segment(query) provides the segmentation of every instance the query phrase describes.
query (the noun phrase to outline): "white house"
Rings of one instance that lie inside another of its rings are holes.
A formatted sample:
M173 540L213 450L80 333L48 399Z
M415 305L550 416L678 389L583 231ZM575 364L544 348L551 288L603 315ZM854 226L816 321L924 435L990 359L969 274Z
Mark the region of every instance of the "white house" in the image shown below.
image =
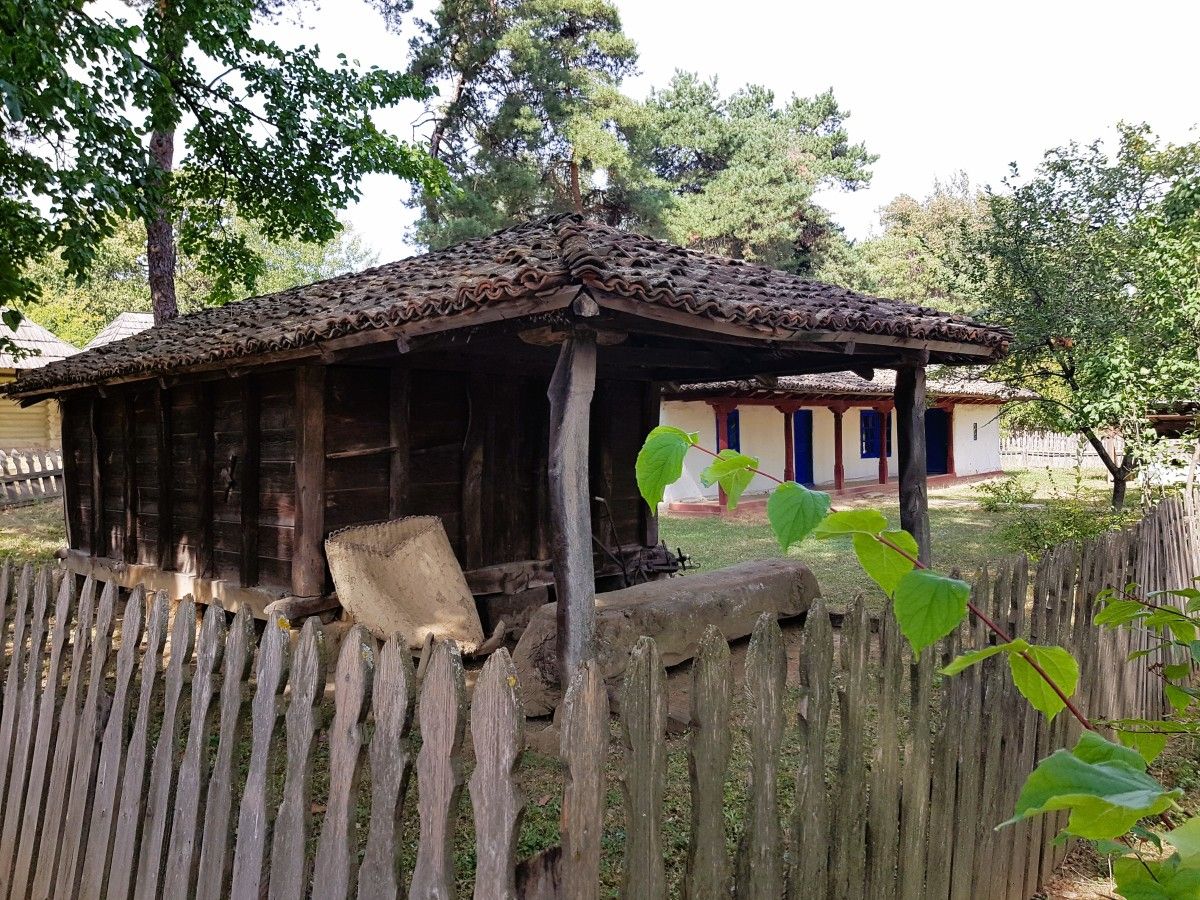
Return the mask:
M776 476L839 493L895 488L897 442L892 412L895 372L879 369L870 380L848 372L781 377L773 379L673 386L664 391L660 423L699 433L702 445L712 449L734 448L760 459L760 468ZM1017 394L1006 386L973 378L929 379L926 421L927 468L930 484L992 476L1001 472L999 410ZM694 451L686 457L683 478L667 489L665 500L673 512L718 513L718 487L704 487L699 476L710 460ZM773 482L757 475L746 493L769 492Z

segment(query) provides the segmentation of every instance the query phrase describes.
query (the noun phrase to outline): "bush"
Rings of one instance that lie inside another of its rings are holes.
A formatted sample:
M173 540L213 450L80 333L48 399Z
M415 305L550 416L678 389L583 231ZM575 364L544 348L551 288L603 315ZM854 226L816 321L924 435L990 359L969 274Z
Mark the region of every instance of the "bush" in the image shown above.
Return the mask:
M1019 508L1032 502L1035 495L1035 489L1024 482L1019 475L1013 474L997 481L984 482L971 489L980 496L980 505L985 511L994 512Z
M1071 498L1054 497L1035 508L1018 508L1015 519L1001 528L1000 535L1005 544L1036 559L1049 549L1061 543L1083 541L1109 531L1119 529L1137 520L1137 511L1117 511L1110 508L1102 508Z

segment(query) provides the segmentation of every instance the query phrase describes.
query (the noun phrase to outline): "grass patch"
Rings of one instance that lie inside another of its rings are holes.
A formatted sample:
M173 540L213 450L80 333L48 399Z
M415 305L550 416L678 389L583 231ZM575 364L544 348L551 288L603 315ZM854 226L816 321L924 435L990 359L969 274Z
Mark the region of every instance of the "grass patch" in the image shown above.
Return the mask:
M64 514L62 501L56 499L0 510L0 555L38 562L51 561L54 557L54 553L66 545Z

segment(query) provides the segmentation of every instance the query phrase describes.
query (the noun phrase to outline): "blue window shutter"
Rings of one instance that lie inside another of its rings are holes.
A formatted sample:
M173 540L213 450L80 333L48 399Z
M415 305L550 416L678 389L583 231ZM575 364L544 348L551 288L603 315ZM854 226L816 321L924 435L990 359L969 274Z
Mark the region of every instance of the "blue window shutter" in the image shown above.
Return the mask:
M727 431L726 438L728 448L736 451L740 451L740 426L739 411L735 409L730 412L727 417Z
M877 411L870 409L862 409L860 413L860 458L879 458L879 415Z

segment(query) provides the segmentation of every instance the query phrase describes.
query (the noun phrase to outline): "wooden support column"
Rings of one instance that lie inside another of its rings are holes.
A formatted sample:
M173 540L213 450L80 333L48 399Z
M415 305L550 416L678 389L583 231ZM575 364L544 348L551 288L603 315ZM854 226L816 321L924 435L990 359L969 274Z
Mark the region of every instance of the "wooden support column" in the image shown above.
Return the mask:
M878 437L879 443L878 482L882 485L886 485L889 479L888 446L890 436L889 415L892 409L884 404L875 408L879 415Z
M124 532L124 543L122 548L122 558L126 563L133 564L137 562L137 511L135 406L133 393L129 392L125 395L122 405L123 480Z
M174 569L173 483L172 470L173 439L171 416L171 396L169 391L160 386L156 398L156 437L158 516L157 555L159 567L164 570ZM198 555L196 574L203 577L204 573ZM202 473L197 471L198 483L203 484ZM203 446L205 435L201 432L198 436Z
M291 576L293 596L308 598L322 596L325 585L325 562L323 553L325 506L325 366L299 366L295 379L295 418L296 440L295 485L295 526Z
M76 421L73 412L77 406L75 400L60 404L59 424L63 463L62 489L65 514L66 536L66 544L68 548L77 550L82 549L82 522L79 504L79 472L78 449L72 424ZM60 401L49 401L54 404Z
M845 404L836 404L828 407L834 416L834 482L835 490L842 491L845 485L845 474L843 428L843 417L848 408Z
M403 516L408 508L408 488L410 481L409 411L410 407L410 377L407 369L397 367L392 369L390 377L389 434L391 450L389 469L389 515L393 518Z
M88 417L91 451L91 481L92 515L91 555L99 557L108 555L108 550L105 529L105 520L102 481L102 449L100 445L100 399L94 395L89 402Z
M642 398L642 426L643 438L660 423L661 407L661 390L658 382L649 382L644 386ZM660 540L657 511L651 510L645 502L639 502L639 529L643 546L657 546Z
M714 409L716 426L717 452L728 448L728 414L737 408L736 403L729 401L719 401L711 404ZM727 496L722 486L718 486L718 500L719 508L722 513L727 509Z
M214 573L214 543L213 539L215 442L214 387L212 382L201 382L196 388L198 445L197 450L197 487L199 531L196 559L196 574L201 577L212 577Z
M484 469L488 411L493 405L493 377L477 373L470 378L468 388L468 424L463 444L460 506L463 562L465 569L470 570L482 567L484 558Z
M258 549L260 458L260 401L255 378L243 375L240 394L242 410L242 439L240 467L240 513L242 535L240 579L242 587L253 587L258 581Z
M946 464L947 474L952 477L956 476L954 422L955 404L949 403L945 406L947 417L947 452Z
M548 474L552 531L551 540L557 604L557 653L560 681L565 690L571 676L581 664L594 655L595 585L592 545L591 507L588 474L590 408L596 380L596 345L594 332L578 330L562 344L548 392L550 415Z
M894 395L898 432L899 498L901 526L915 537L919 548L919 559L928 566L931 560L930 533L928 510L925 421L926 403L926 375L924 365L909 364L898 368Z
M784 434L784 481L795 481L795 458L794 435L794 409L789 406L776 406L783 416Z

